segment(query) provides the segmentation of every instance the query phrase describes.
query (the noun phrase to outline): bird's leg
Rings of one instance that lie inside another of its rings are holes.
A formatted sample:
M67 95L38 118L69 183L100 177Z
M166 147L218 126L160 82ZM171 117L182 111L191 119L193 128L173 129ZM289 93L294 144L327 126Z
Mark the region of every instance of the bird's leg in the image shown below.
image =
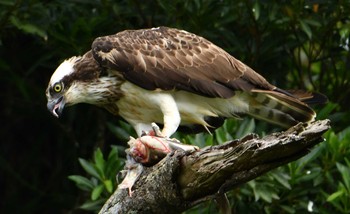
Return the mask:
M181 120L180 114L175 100L172 95L168 94L163 94L162 98L161 98L159 103L160 109L163 114L164 127L160 135L166 138L169 137L174 133L175 133L180 124Z
M154 132L155 130L151 124L144 121L136 120L128 120L129 123L132 124L137 133L139 137L146 135L162 137L166 138L171 136L176 131L179 126L181 120L179 111L175 100L171 94L162 93L155 96L149 96L149 102L154 103L158 106L157 111L158 109L163 116L163 122L164 126L161 132L157 128L157 133ZM161 121L156 121L159 122Z
M177 129L181 121L180 114L178 110L176 102L171 94L163 93L165 94L159 94L155 97L150 97L151 101L157 103L163 115L164 126L161 132L159 128L155 123L149 124L142 123L135 123L134 127L140 137L136 139L132 139L128 142L130 146L129 153L137 162L150 165L156 163L164 157L169 153L176 150L193 151L197 150L199 147L181 144L178 140L169 138ZM149 126L151 125L153 131L149 132L150 131Z

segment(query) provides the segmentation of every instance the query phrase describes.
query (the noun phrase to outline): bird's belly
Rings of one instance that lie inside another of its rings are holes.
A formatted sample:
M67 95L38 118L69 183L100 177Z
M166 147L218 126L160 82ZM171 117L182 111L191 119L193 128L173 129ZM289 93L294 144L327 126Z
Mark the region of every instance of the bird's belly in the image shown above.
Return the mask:
M208 126L204 118L211 117L227 117L225 118L235 117L236 113L243 113L247 111L248 107L247 102L244 101L245 97L238 94L233 97L227 99L219 98L209 98L183 91L177 91L174 95L181 117L181 125L186 125L199 124L204 126Z
M119 100L116 103L118 110L118 114L122 117L132 125L135 125L139 123L150 123L154 122L159 123L163 123L163 115L157 100L157 92L143 89L131 83L127 82L121 86L124 96Z
M177 109L170 109L180 113L181 120L180 124L182 125L199 124L207 127L204 117L232 117L235 113L246 112L248 108L247 104L244 100L244 96L237 95L229 99L215 98L211 98L205 97L184 91L159 91L157 90L151 91L143 89L131 83L126 83L121 86L126 96L123 97L116 103L119 111L120 116L133 125L140 123L150 123L154 122L163 124L163 113L159 104L166 101L161 99L163 99L165 94L167 97L171 96L176 102Z
M130 97L121 99L117 103L119 114L122 117L127 121L133 125L140 123L149 123L149 124L153 122L159 123L163 123L163 116L159 106L149 100L145 99L146 98L142 96L136 98Z

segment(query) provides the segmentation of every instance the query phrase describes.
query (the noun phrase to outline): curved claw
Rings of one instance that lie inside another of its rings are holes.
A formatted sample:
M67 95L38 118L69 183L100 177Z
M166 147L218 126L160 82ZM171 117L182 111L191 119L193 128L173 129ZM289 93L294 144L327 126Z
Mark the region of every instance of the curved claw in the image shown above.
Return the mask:
M151 125L154 132L154 136L159 137L167 138L165 137L167 136L163 136L161 131L160 130L159 126L155 123L153 122Z

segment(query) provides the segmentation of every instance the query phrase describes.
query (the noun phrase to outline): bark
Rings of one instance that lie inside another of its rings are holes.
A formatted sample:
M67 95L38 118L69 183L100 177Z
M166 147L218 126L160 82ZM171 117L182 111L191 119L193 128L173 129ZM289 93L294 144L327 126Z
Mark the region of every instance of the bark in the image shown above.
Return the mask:
M261 138L254 134L248 135L242 139L228 142L222 145L207 147L194 152L190 152L176 151L168 155L157 164L151 167L144 167L144 170L133 187L133 195L130 197L127 189L117 189L100 211L101 214L130 213L180 213L201 202L214 198L275 168L295 160L307 154L314 145L324 141L321 135L330 128L330 124L329 120L324 120L320 121L316 121L310 124L299 124L286 131L278 133L274 133Z

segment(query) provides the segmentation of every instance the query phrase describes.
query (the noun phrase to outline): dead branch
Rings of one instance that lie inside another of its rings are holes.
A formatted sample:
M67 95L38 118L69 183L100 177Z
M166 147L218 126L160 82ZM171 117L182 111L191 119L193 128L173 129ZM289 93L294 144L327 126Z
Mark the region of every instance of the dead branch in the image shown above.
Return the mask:
M229 142L222 145L203 148L198 151L192 152L175 151L174 153L169 154L161 161L157 164L151 167L145 167L142 173L133 187L133 195L130 197L126 189L117 189L100 211L101 214L132 213L180 213L201 202L207 200L214 198L219 194L226 192L275 168L295 160L307 154L313 146L323 141L322 134L330 128L330 120L323 120L321 121L316 121L310 124L299 124L284 132L274 133L262 138L254 134L248 135L242 139Z

